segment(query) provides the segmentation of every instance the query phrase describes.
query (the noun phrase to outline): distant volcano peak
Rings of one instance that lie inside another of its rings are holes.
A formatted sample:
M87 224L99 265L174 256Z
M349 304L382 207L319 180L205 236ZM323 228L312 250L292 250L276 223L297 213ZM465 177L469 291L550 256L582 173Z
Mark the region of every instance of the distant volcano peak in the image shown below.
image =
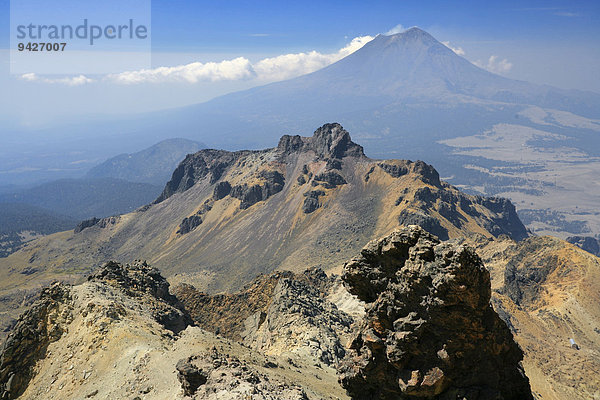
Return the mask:
M421 43L429 45L442 44L432 36L432 35L418 27L413 27L402 32L389 35L379 35L374 39L388 44L397 43L404 43L408 44Z

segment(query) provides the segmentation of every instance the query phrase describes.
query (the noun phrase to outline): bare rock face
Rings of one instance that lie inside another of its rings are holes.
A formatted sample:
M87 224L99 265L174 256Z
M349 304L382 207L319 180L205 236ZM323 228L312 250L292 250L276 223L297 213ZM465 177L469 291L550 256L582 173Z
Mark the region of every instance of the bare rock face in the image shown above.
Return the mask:
M61 284L57 283L42 290L39 300L34 303L29 310L20 317L2 348L0 359L0 399L14 399L20 396L26 388L34 373L33 369L37 360L44 358L49 344L61 338L64 326L73 318L70 305L71 299L69 288Z
M349 334L353 319L321 295L327 290L318 286L330 284L330 280L321 269L312 269L297 277L280 279L273 293L271 304L265 313L257 313L251 316L245 321L246 329L242 335L244 344L251 348L270 354L294 354L313 360L318 364L327 365L336 365L346 352L339 337Z
M280 139L278 146L278 151L283 155L287 155L295 152L308 151L313 151L319 159L328 160L338 160L347 157L365 157L363 147L351 141L350 134L338 123L329 123L323 125L315 131L312 137L308 138L297 135L293 136L285 135ZM335 161L330 162L335 163Z
M321 190L311 190L311 191L304 193L305 198L302 209L305 214L311 213L321 206L319 202L319 197L325 195L325 192Z
M283 175L277 171L262 171L259 176L263 183L250 186L246 183L231 188L230 195L241 200L240 209L246 209L260 201L266 200L271 196L282 191L285 184L285 179Z
M433 236L415 225L400 229L382 239L370 242L358 256L345 264L343 278L349 291L367 304L365 320L350 345L348 354L339 367L341 383L353 399L408 399L413 398L448 399L533 399L529 384L520 363L523 355L507 327L490 306L491 291L489 273L473 250L467 247L451 243L441 243Z
M160 196L156 199L154 203L159 203L170 197L174 194L184 192L190 188L196 183L203 178L210 175L210 182L214 183L218 181L225 170L242 156L250 153L249 151L231 152L220 150L205 149L193 154L188 155L178 166L173 173L171 179L166 185Z

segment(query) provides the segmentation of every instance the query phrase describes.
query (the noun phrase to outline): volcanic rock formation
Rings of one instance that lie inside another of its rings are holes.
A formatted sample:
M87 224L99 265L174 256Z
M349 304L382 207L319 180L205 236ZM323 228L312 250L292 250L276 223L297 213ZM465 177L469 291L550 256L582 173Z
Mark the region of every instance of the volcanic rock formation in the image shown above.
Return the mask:
M353 399L407 399L411 398L462 399L532 399L529 382L520 364L523 354L506 325L490 307L490 277L480 259L471 248L449 242L443 243L417 226L410 226L396 231L384 238L370 242L357 257L345 264L343 276L349 291L367 303L365 319L350 346L349 354L340 367L340 381Z

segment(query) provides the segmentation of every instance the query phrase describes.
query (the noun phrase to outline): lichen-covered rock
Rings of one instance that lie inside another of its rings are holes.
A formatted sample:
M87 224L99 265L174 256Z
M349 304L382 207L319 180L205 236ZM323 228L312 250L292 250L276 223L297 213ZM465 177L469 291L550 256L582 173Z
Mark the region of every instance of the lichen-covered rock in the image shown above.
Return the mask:
M44 358L49 344L61 338L66 324L73 319L69 287L56 282L51 286L42 290L40 297L17 321L1 350L0 363L0 399L14 399L20 396L26 388L34 373L33 369L37 360Z
M451 399L532 399L529 382L520 363L523 355L507 327L490 306L490 275L474 251L467 247L449 242L441 243L434 237L417 226L403 228L380 240L370 242L357 257L345 264L343 278L349 291L367 303L365 319L351 343L348 354L339 368L341 383L353 399L408 399L412 398Z

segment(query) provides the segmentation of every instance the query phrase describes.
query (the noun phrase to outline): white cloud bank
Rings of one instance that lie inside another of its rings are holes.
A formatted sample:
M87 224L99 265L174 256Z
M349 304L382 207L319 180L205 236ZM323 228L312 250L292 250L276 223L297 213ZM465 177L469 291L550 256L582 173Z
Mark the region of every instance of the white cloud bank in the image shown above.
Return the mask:
M449 41L442 41L444 42L440 42L450 49L455 53L460 56L465 56L465 51L460 47L453 47L450 43Z
M28 73L20 76L20 78L26 81L33 82L40 82L52 84L62 84L70 86L78 86L93 82L93 80L83 75L73 77L55 78L50 78L42 77L33 73Z
M195 83L201 81L224 81L250 79L255 79L262 82L269 82L287 79L316 71L341 59L351 54L373 39L372 36L355 37L348 45L333 53L325 54L315 51L282 55L263 59L253 63L244 57L239 57L232 60L204 63L196 62L178 66L126 72L118 74L110 75L106 78L119 83L128 84L170 82L184 82Z
M204 63L196 62L188 64L171 67L161 67L153 69L146 69L135 71L131 71L109 75L107 79L120 83L126 84L172 82L183 82L196 83L200 81L238 80L252 78L254 74L251 63L245 57L239 57L234 59L220 62L212 62Z
M475 61L474 64L489 71L494 73L501 74L507 73L513 68L513 64L506 59L501 59L495 55L491 55L486 63L484 63L479 60Z

